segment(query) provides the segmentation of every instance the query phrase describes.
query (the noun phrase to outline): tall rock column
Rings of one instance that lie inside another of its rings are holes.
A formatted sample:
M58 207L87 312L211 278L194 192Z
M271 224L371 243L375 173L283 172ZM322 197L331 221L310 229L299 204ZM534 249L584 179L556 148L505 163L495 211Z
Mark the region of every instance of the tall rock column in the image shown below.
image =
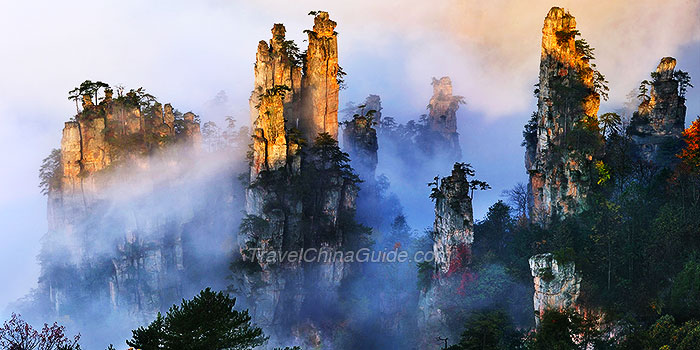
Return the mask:
M328 13L323 11L318 13L314 19L313 31L308 31L308 48L305 60L304 73L302 81L303 105L303 116L300 122L300 127L305 138L311 142L321 133L326 132L337 140L338 128L338 101L339 85L337 80L339 67L338 62L337 34L334 30L336 23L330 19Z
M460 103L464 103L463 97L453 95L451 79L446 76L439 79L432 78L433 93L428 106L429 109L428 120L430 130L439 134L443 138L449 152L457 159L461 156L461 152L457 130L457 120L456 113L459 108Z
M652 75L651 86L648 97L645 97L632 117L628 132L632 139L638 147L638 153L642 159L660 167L668 166L676 160L675 154L679 152L683 146L682 135L684 128L686 111L685 100L679 93L679 82L675 75L676 60L671 57L664 57L660 62L656 70Z
M526 167L530 175L529 187L531 192L532 218L536 221L546 221L553 215L564 216L582 209L591 179L591 170L596 147L602 145L597 129L597 114L600 102L600 96L596 89L596 84L601 84L602 75L591 68L589 62L591 54L584 41L574 39L578 35L575 18L562 8L552 7L544 21L539 79L538 109L532 122L532 138L527 138ZM584 139L597 140L592 144L584 144L580 142L583 136L591 136Z
M432 195L435 201L434 240L433 249L437 266L442 273L456 272L466 267L474 238L473 223L472 201L469 195L470 187L466 170L461 163L456 163L450 176L444 178L440 181L439 190Z
M283 24L277 24L273 25L271 42L259 41L254 69L254 88L251 94L250 101L251 123L254 127L259 114L258 109L260 98L270 89L286 87L288 93L283 94L283 101L285 116L295 127L298 122L299 114L299 103L301 87L301 63L298 58L296 45L285 38L286 30Z

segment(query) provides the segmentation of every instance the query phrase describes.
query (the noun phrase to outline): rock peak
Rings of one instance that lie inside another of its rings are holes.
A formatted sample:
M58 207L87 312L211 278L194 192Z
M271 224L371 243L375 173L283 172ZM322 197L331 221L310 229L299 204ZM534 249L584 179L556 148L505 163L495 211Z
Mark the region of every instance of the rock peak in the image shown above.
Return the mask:
M433 92L434 96L446 96L444 95L451 96L452 94L452 85L451 80L448 76L444 76L437 80L434 76L432 79Z
M642 99L637 111L633 115L627 132L638 147L638 155L644 160L656 166L665 167L672 165L678 159L674 156L683 146L682 138L685 122L686 108L684 98L680 95L679 86L679 81L675 76L676 60L672 57L663 57L652 75L652 81L647 81L649 88L649 94Z
M330 20L328 12L321 11L314 17L314 24L313 29L315 33L316 33L318 37L330 37L334 35L334 30L337 24L335 21Z
M272 28L271 31L273 38L280 36L283 38L285 37L286 33L286 29L283 23L275 23Z
M567 11L562 8L552 7L544 21L542 32L542 56L554 54L566 59L566 61L574 61L576 49L575 44L576 22L575 18Z
M537 93L538 101L538 109L531 120L527 140L526 166L530 175L531 214L533 221L546 223L553 214L566 215L582 210L590 184L585 179L591 177L587 172L593 161L594 152L579 150L569 144L568 132L574 128L586 133L585 120L596 120L601 97L599 87L602 83L602 74L594 70L588 61L592 58L591 49L583 39L577 40L578 32L575 19L569 12L561 8L553 7L545 17L542 32L542 49Z
M656 69L656 73L660 73L659 80L669 80L673 79L673 73L675 69L676 63L676 59L672 57L663 57L660 62Z

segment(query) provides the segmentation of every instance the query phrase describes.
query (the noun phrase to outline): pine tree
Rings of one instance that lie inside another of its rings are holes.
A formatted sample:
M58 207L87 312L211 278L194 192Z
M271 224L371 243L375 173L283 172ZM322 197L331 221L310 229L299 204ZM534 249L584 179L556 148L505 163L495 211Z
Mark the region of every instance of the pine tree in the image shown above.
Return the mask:
M235 350L251 349L264 343L267 339L261 329L251 324L251 318L247 311L238 311L234 309L236 299L230 297L222 292L214 292L209 287L190 300L185 300L179 305L172 306L164 318L159 314L155 321L148 326L132 331L133 335L132 339L127 341L127 345L144 350L152 350L156 349L175 350L183 349L194 350L216 350L220 349Z

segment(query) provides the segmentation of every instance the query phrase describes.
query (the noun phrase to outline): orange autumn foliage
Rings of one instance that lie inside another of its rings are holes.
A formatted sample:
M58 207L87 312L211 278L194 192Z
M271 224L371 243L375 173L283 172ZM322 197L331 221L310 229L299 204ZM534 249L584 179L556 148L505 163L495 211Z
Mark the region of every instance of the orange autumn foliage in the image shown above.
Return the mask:
M696 171L700 170L700 116L683 132L683 135L686 145L685 147L678 156L692 171Z

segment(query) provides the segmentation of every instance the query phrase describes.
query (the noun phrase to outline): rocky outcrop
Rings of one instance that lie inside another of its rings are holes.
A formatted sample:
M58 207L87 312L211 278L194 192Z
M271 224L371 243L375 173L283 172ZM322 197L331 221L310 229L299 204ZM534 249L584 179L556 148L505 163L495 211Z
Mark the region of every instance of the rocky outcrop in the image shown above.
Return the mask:
M380 125L382 120L382 110L381 99L379 95L370 94L365 100L363 104L364 106L364 111L374 111L372 117L376 125ZM359 111L362 116L362 111Z
M142 319L148 319L182 297L181 278L184 271L183 233L182 226L193 217L186 209L180 216L154 209L162 205L146 197L135 199L130 192L143 187L159 188L170 186L150 173L151 165L149 156L165 150L168 145L178 144L195 152L200 139L199 124L194 114L176 115L171 106L154 102L144 103L139 95L142 90L130 92L115 99L108 87L103 100L96 105L92 102L93 96L87 95L83 97L83 110L65 124L61 145L60 185L49 188L48 216L49 228L42 250L42 270L40 288L52 305L52 312L80 319L88 298L100 309L124 312ZM121 188L125 181L134 185L125 194ZM179 161L170 159L172 168L176 168Z
M601 74L593 69L589 63L591 52L585 41L575 39L578 34L575 18L562 8L553 7L545 18L543 30L541 60L537 95L538 99L538 110L534 116L526 136L526 167L530 176L529 186L531 197L531 218L538 222L545 222L553 216L565 216L582 210L592 179L592 168L596 151L602 144L597 128L597 116L600 100L599 90L604 82Z
M338 95L339 91L338 74L339 70L338 59L337 34L334 30L337 22L330 20L328 13L321 11L315 16L313 30L307 31L309 45L305 56L304 73L302 80L303 99L302 104L302 117L299 125L305 138L313 141L319 133L327 133L337 140L338 126Z
M545 310L554 310L561 311L575 308L580 292L581 277L576 273L574 262L561 262L555 259L552 254L546 253L533 256L529 260L529 265L533 279L535 292L533 297L534 307L536 315L535 320L537 325Z
M302 69L297 46L291 41L286 39L286 30L283 24L274 24L272 31L272 38L269 42L259 41L254 69L254 88L250 99L251 123L256 129L256 120L259 115L257 106L261 103L261 96L266 95L272 89L283 87L287 88L281 94L285 117L290 121L292 126L298 127L299 119L299 103L301 94Z
M458 160L461 156L461 149L459 145L459 135L457 132L457 119L456 114L460 104L464 103L464 97L453 95L451 79L446 76L439 79L432 78L433 94L428 105L429 112L428 117L428 127L430 132L438 134L440 138L439 147L435 147L442 153L450 153L452 158Z
M293 329L297 339L316 339L307 346L328 345L328 329L314 319L304 319L302 309L310 304L331 306L337 303L337 293L341 282L350 271L342 261L293 261L278 259L263 259L271 254L297 252L301 249L324 251L328 254L341 250L354 240L352 231L359 179L347 163L347 154L342 153L337 145L338 74L336 34L333 30L337 24L330 20L327 12L319 12L315 18L314 31L308 31L309 47L304 58L292 54L294 43L283 40L284 27L277 23L273 29L273 39L269 47L262 41L259 46L255 70L255 90L251 99L251 113L254 117L253 150L249 183L246 193L246 217L239 233L241 259L234 267L234 274L242 276L236 284L240 298L251 311L254 321L273 336L273 342L289 337L289 328ZM374 145L374 154L368 165L376 167L376 133L367 119L363 125L359 120L354 130L358 148L368 142ZM299 72L295 57L304 61L303 76ZM302 90L296 85L300 78ZM281 71L279 78L274 75Z
M677 161L676 154L683 148L682 135L685 124L686 107L685 100L679 93L679 82L675 75L676 60L671 57L664 57L660 62L655 72L653 73L648 96L644 96L637 112L634 113L627 131L638 148L638 153L641 159L658 167L666 167Z
M356 114L352 119L344 123L343 134L344 147L350 156L353 166L360 175L363 180L373 182L375 178L375 174L378 161L377 151L378 147L377 133L374 126L377 122L374 116L369 116L362 114Z
M474 239L472 201L470 195L470 186L467 176L467 169L460 163L456 163L451 175L440 180L439 188L434 191L432 196L435 200L434 242L433 247L435 258L439 271L446 274L464 270L469 262L471 247Z
M474 240L472 201L470 194L471 185L468 176L474 176L473 170L465 163L455 163L451 175L441 179L437 178L433 185L431 197L435 202L435 217L432 234L435 269L431 277L431 283L426 289L421 291L418 303L418 326L421 331L420 341L422 349L433 345L435 335L443 335L457 336L461 331L449 326L447 320L448 316L459 303L454 302L463 298L467 283L473 279L470 269L472 244Z

